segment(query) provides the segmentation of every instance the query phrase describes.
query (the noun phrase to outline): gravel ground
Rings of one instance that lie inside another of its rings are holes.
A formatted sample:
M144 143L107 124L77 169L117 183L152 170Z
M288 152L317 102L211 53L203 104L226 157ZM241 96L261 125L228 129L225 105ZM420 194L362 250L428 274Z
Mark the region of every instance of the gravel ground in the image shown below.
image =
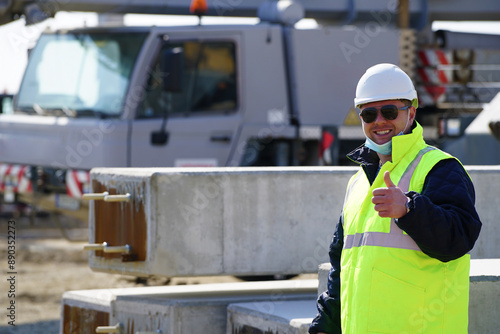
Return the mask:
M0 266L2 273L0 288L0 307L4 310L0 323L0 334L16 333L43 334L59 333L59 325L62 294L66 291L87 289L132 287L150 285L169 285L211 283L238 281L238 279L229 276L215 277L197 277L173 278L153 277L146 280L139 280L135 277L112 274L94 272L87 266L87 253L81 250L87 236L86 227L81 224L65 221L62 225L67 227L66 234L75 240L70 241L62 237L61 229L49 218L37 219L33 225L24 217L15 219L15 224L11 223L15 228L15 259L14 270L9 269L8 256L8 242L14 240L9 235L9 218L2 217L0 221ZM15 305L15 326L9 325L10 319L3 314L10 312L5 309L10 306L13 301ZM15 284L12 291L8 278L14 276ZM9 290L14 294L9 297ZM15 274L7 274L13 270Z

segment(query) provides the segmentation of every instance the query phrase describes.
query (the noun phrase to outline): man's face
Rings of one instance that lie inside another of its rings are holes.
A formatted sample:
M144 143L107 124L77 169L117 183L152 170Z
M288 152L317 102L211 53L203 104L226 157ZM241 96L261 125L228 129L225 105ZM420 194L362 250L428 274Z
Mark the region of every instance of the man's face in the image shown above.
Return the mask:
M387 105L394 105L399 108L405 107L405 105L402 101L396 100L389 100L383 101L374 102L363 105L360 109L361 111L366 108L373 107L378 109L376 120L370 123L365 123L360 115L363 128L366 136L376 143L379 144L383 144L387 142L402 131L406 133L410 127L415 116L415 107L410 107L405 110L399 110L397 118L393 120L389 120L383 117L380 111L380 107Z

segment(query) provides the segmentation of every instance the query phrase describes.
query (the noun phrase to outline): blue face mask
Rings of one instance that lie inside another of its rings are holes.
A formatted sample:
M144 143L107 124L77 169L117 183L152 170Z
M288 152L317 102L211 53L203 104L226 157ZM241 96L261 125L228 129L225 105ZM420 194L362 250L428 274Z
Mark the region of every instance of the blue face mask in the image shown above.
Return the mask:
M392 139L389 141L383 144L377 144L367 137L366 136L365 146L383 155L390 155L392 152Z
M387 142L383 144L378 144L371 140L365 133L366 140L365 142L365 146L375 151L380 154L384 155L388 155L392 154L392 138ZM408 115L407 122L403 131L396 135L397 136L403 135L405 131L409 121L409 112ZM364 133L364 129L363 127L363 131Z

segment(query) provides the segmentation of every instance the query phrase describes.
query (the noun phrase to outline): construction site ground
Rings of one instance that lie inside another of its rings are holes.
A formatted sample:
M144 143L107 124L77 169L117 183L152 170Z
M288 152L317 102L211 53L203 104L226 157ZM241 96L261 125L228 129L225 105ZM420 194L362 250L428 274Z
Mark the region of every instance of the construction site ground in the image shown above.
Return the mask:
M34 221L24 216L15 218L4 214L0 217L0 266L2 270L2 277L0 287L0 303L1 311L0 334L17 333L44 334L59 333L61 298L65 291L77 290L147 286L234 282L241 280L232 276L202 277L178 277L174 278L152 277L145 279L115 274L93 272L88 265L88 252L81 250L88 239L87 223L61 217L58 224L51 216L36 217ZM6 310L13 302L15 306L15 321L10 324L11 318L5 316L11 311ZM9 243L15 246L15 252L10 248L11 261L9 264ZM15 231L15 243L13 242L12 231Z

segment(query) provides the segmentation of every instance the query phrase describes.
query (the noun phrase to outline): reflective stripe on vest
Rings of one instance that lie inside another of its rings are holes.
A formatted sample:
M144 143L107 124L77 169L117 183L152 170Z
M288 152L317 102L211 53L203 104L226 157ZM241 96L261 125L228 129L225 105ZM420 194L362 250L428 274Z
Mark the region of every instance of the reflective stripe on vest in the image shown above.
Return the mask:
M354 247L369 246L376 246L392 248L405 249L421 251L421 250L412 238L406 234L398 227L393 219L391 219L390 231L389 233L381 232L371 232L357 233L353 235L347 235L344 242L344 249L349 249ZM398 182L398 186L404 193L408 192L411 179L416 169L424 154L436 148L429 146L419 151L419 152L414 160L409 165ZM350 188L354 186L356 182L352 182ZM349 193L350 189L346 191Z

